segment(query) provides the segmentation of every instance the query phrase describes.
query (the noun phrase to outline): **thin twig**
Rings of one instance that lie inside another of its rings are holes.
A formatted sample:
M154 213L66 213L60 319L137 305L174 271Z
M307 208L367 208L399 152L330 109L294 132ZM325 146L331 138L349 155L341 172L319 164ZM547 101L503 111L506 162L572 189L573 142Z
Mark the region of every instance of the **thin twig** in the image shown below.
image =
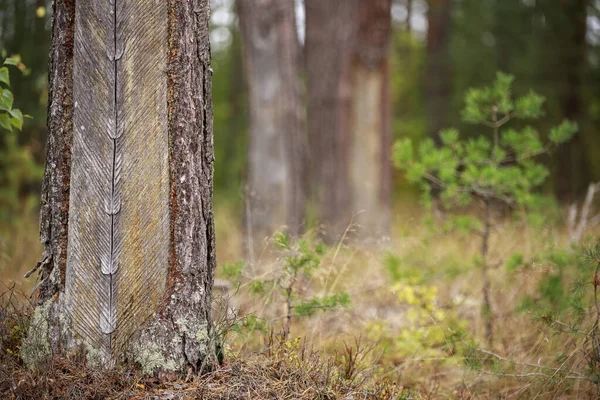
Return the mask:
M552 378L553 376L542 373L533 372L527 373L511 373L495 372L491 371L481 370L480 373L505 377L517 377L521 378L534 376L541 377ZM564 377L564 379L585 380L592 381L588 377L582 376L574 376L568 375Z
M576 371L561 369L563 368L557 368L545 366L523 362L516 361L499 355L490 351L482 349L476 349L480 352L491 356L497 359L518 365L536 368L543 369L551 370L557 372L565 372L568 374L573 374L578 376L581 378L586 378L585 375Z

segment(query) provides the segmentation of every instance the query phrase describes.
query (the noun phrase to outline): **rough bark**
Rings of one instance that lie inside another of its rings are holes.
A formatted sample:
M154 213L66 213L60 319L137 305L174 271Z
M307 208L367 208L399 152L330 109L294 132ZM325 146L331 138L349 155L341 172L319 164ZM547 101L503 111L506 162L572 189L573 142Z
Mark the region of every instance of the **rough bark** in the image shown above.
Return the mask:
M41 265L40 305L36 310L23 349L24 359L32 366L55 354L66 355L83 348L89 362L107 365L126 359L137 362L145 372L196 372L214 364L214 341L210 312L215 253L212 195L214 153L213 149L208 0L182 2L173 0L148 10L149 3L131 0L104 4L88 1L55 3L50 79L49 133L41 215L41 238L46 247ZM130 18L139 11L145 18ZM90 90L82 90L88 81Z
M169 35L168 94L171 185L171 258L164 306L157 317L143 332L137 346L138 359L146 356L146 370L186 370L196 372L212 367L215 360L215 340L211 317L212 288L216 263L214 222L212 203L214 152L213 141L212 76L209 36L209 0L199 0L184 2L177 0L169 0ZM157 354L162 363L156 364Z
M40 240L44 247L41 260L33 270L39 270L39 282L37 288L38 305L31 320L28 336L22 347L22 354L24 361L33 367L47 360L52 354L61 350L61 325L59 317L58 297L64 290L66 270L71 163L71 150L73 138L73 126L72 122L73 108L73 64L75 9L75 0L53 2L52 43L49 62L49 98L47 124L49 129L46 147L46 162L41 194L40 229Z
M425 97L427 105L428 125L428 134L437 144L441 144L439 134L440 130L446 128L448 124L450 101L450 62L448 50L450 38L452 0L428 0L429 7L427 14L428 22L426 56L425 91Z
M49 62L49 75L48 134L46 149L46 162L41 194L40 237L44 250L40 266L39 302L44 302L63 289L66 269L70 177L71 169L71 149L73 137L73 127L72 123L73 105L72 95L73 85L73 56L75 9L75 0L53 2L52 44Z
M324 236L327 241L338 240L352 223L364 237L384 233L388 216L390 183L389 146L389 117L390 103L388 73L388 64L391 18L391 0L367 1L326 1L308 0L306 4L306 55L308 86L308 98L309 134L312 179L317 205L317 215L325 230Z
M248 89L250 112L249 145L249 160L246 192L245 223L248 249L252 252L263 247L263 240L275 231L286 227L291 234L298 234L302 228L306 198L306 160L307 146L299 69L299 49L296 31L294 0L237 0L243 47L243 61Z

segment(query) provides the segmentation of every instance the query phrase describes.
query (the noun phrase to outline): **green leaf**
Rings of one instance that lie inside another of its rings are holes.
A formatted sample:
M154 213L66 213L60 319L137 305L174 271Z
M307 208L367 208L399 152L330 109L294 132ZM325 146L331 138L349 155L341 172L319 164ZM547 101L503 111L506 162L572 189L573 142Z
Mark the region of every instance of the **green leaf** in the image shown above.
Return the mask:
M18 109L13 109L9 112L12 118L11 120L11 124L15 127L20 130L22 130L23 120L23 116L22 112Z
M12 132L11 118L9 114L7 113L0 113L0 127Z
M13 95L11 91L7 89L4 89L0 88L0 110L6 111L10 111L12 109L13 101Z
M0 83L4 83L9 86L10 86L9 71L7 67L4 67L0 68Z
M18 60L12 57L9 57L4 60L3 65L8 65L17 66L18 64Z

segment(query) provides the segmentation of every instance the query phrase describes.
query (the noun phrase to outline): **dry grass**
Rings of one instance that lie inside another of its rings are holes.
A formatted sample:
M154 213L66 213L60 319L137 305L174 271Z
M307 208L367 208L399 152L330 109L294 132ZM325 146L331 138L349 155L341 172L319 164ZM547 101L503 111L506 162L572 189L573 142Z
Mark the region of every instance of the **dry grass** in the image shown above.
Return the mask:
M370 369L365 369L359 363L373 348L347 347L344 354L339 357L324 356L300 343L278 340L272 334L270 345L260 354L229 354L225 362L213 372L188 379L166 376L161 379L141 376L135 365L106 370L87 366L83 356L70 358L56 358L34 370L27 369L18 355L19 349L32 308L24 301L12 301L19 297L11 286L4 292L2 298L0 334L0 399L222 399L324 399L386 399L407 398L396 384L388 381L375 379Z
M6 390L16 385L26 399L30 394L38 398L107 398L253 398L343 399L358 398L546 399L597 398L596 386L589 378L586 338L558 333L535 320L533 313L517 311L524 295L538 296L540 282L554 269L543 262L510 273L501 266L492 270L492 301L496 325L494 346L484 345L481 311L481 275L471 259L480 246L476 235L441 234L432 231L421 223L420 212L416 207L406 207L397 214L389 240L358 246L343 242L329 249L319 270L297 287L299 297L307 297L344 291L351 295L351 309L339 309L292 321L292 338L301 337L300 346L294 339L281 343L273 339L282 329L283 304L276 290L257 297L249 291L253 278L267 276L282 266L279 255L269 249L265 240L265 251L258 255L254 264L248 265L239 286L233 286L229 303L241 316L254 315L264 322L266 332L239 329L229 332L226 343L226 365L213 373L190 382L163 382L142 380L132 371L93 371L82 369L74 360L58 360L43 374L26 371L13 364L9 379L4 379L0 385L0 396L16 397L16 391L9 395ZM500 263L517 250L526 260L552 247L568 247L567 233L557 223L535 228L525 224L505 222L492 235L490 261ZM411 322L410 312L420 307L399 300L385 262L389 254L396 255L401 271L422 277L415 285L435 289L434 309L422 307L428 312L444 311L444 319L430 318L429 322ZM230 210L216 209L218 259L220 264L241 260L243 239L236 214ZM35 262L23 256L9 259L5 250L2 267L6 279L6 266L12 265L9 277L21 276ZM354 361L359 378L354 380L343 378L357 338L371 350ZM21 246L30 246L22 234L11 254L28 254ZM566 291L575 275L568 269L562 272ZM458 326L466 332L465 338L458 342L451 336ZM465 367L467 356L482 364L473 371ZM19 229L34 234L35 219L31 219ZM482 344L469 355L464 352L466 342ZM423 332L431 336L414 348L411 338L418 343ZM593 317L591 303L586 305L586 322ZM399 397L400 387L411 390L412 396ZM599 232L589 232L591 239Z
M29 292L34 286L33 279L25 280L22 276L38 262L42 252L42 246L39 240L39 229L38 214L31 213L24 215L16 216L14 220L9 224L0 224L0 281L11 283L15 283L19 289L25 292Z
M18 369L7 370L6 366L0 367L0 393L3 399L194 399L348 399L360 398L365 399L396 398L393 394L400 395L400 390L391 385L368 386L338 379L331 364L312 357L298 362L258 356L240 358L232 358L228 364L213 372L187 382L183 381L162 382L156 379L141 378L134 372L126 370L94 370L72 361L58 358L41 373Z

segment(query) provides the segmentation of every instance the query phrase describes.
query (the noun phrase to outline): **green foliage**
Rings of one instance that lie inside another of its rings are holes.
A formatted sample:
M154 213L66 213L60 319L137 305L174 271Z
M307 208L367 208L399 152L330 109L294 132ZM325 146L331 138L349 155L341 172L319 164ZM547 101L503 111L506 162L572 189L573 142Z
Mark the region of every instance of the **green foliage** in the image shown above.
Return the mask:
M582 258L584 262L590 265L596 267L594 266L600 265L600 240L598 240L595 244L588 247L585 251Z
M307 278L311 277L312 272L320 266L321 259L327 248L320 243L313 247L307 238L302 237L297 239L294 244L291 242L289 236L281 231L273 235L273 242L276 248L283 252L283 273L289 277L301 274Z
M433 204L431 193L434 188L444 209L455 212L443 225L443 231L477 232L482 240L479 255L473 258L474 262L483 272L483 285L481 314L486 322L486 339L492 344L494 314L489 294L492 285L489 274L490 265L488 258L490 239L495 223L492 209L500 205L511 211L521 210L530 221L542 221L538 214L544 201L536 191L544 182L549 175L549 170L536 158L570 139L577 130L576 124L566 121L549 131L549 139L545 141L534 127L527 125L521 128L506 125L514 119L537 119L543 115L544 98L531 91L522 97L514 97L512 91L514 76L498 72L495 81L489 86L467 90L461 115L465 123L477 125L490 133L463 139L457 129L447 129L440 132L441 146L436 146L432 139L420 142L415 152L411 139L400 140L395 143L393 157L396 166L405 171L408 181L418 185L422 193L424 206L431 208ZM540 289L541 296L553 296L563 286L559 275L547 276ZM518 256L507 263L507 269L515 270L524 262ZM476 206L481 206L479 214L475 212Z
M586 380L599 386L598 373L600 358L596 345L600 339L598 328L600 317L597 291L600 284L598 277L600 266L600 241L586 249L551 249L536 256L529 264L538 265L546 271L539 280L535 294L522 297L520 309L532 312L533 318L539 323L545 341L553 340L557 345L554 356L542 362L541 358L535 363L522 362L481 349L479 346L467 343L465 365L473 369L502 376L534 377L542 380L541 384L548 385L558 376L569 379ZM512 271L525 264L522 256L517 254L506 264L515 266ZM567 283L568 279L574 281L569 290ZM586 356L580 357L573 357L577 352Z
M482 223L479 219L473 216L464 214L459 214L457 215L449 216L445 222L443 227L445 232L449 232L454 231L465 235L470 232L481 232L483 228Z
M351 302L350 296L346 293L335 293L337 294L322 296L317 296L310 298L312 299L298 301L294 306L294 311L296 316L312 316L316 311L331 309L338 307L349 307Z
M16 60L12 58L7 58L4 62L2 67L0 67L0 127L12 133L14 127L15 128L21 131L23 124L23 113L18 109L13 107L14 97L10 87L10 78L8 66L13 66L17 64Z
M419 185L425 197L425 204L430 205L429 191L431 184L440 191L440 198L446 207L467 206L477 199L488 201L499 201L513 208L534 209L540 200L534 191L542 185L549 174L548 169L535 158L547 152L557 145L567 142L577 132L577 125L569 120L550 130L548 143L544 143L539 133L530 125L521 129L509 128L505 125L515 118L536 119L543 115L544 98L532 92L515 100L511 90L514 78L508 74L498 73L495 82L487 87L469 90L466 95L462 118L464 122L478 124L488 128L491 134L465 139L461 138L458 129L448 129L441 132L442 147L436 147L432 140L426 140L419 144L415 153L411 139L398 140L394 147L394 161L396 166L405 171L408 180ZM476 222L469 228L478 229Z
M230 280L244 281L241 287L246 287L249 294L262 299L261 303L273 302L284 305L286 315L276 317L275 320L284 320L284 326L283 335L286 340L291 330L291 321L295 318L310 317L319 311L326 311L341 307L348 308L351 303L350 296L344 292L327 293L310 296L309 284L314 273L320 269L322 259L327 251L327 247L320 243L315 243L308 235L293 239L285 233L278 232L273 235L272 240L273 247L279 252L280 258L275 269L260 276L248 276L245 264L241 262L224 264L221 268L222 276ZM252 323L247 323L243 326L248 330L258 324Z
M524 258L523 254L519 253L515 253L509 257L505 264L505 267L507 271L512 272L524 265Z
M235 262L225 263L220 266L220 270L223 277L230 280L234 282L239 282L245 268L245 263L241 261Z
M328 310L338 307L347 307L351 304L349 295L343 292L320 296L314 296L309 299L298 299L296 287L300 280L309 281L314 271L320 268L322 258L326 251L326 247L322 243L313 244L308 237L300 237L293 241L287 234L279 232L273 236L273 242L275 246L282 253L282 268L274 278L275 284L281 289L282 299L286 305L288 323L284 329L284 337L289 334L292 315L299 317L312 315L318 310Z
M518 307L518 311L534 312L538 314L555 313L557 317L561 317L568 313L573 317L582 314L585 294L589 284L589 268L585 256L581 257L581 251L571 248L553 247L541 252L530 259L525 259L522 254L516 253L509 257L505 264L506 272L515 273L531 273L536 271L544 271L537 284L535 293L524 295Z
M268 329L267 324L260 318L253 314L248 314L238 321L232 325L231 330L238 333L251 333L256 331L264 333L267 333Z
M28 196L25 189L28 185L39 181L42 176L42 169L35 161L30 150L19 143L19 137L16 131L22 130L24 115L20 110L14 107L14 98L10 85L10 75L9 66L17 66L21 62L17 56L5 60L0 68L0 221L14 221L12 214L24 208L31 208L36 202Z
M401 267L401 259L395 255L390 253L385 258L383 263L385 268L389 274L393 282L397 282L402 278L403 274L403 270Z
M435 359L447 358L449 361L456 353L456 347L450 342L459 337L465 339L468 335L464 332L468 324L458 316L452 305L439 306L438 286L431 284L430 274L424 269L422 265L417 267L402 260L394 254L387 254L383 260L383 264L390 276L393 284L381 288L388 293L385 301L386 307L392 307L400 311L403 317L401 323L380 319L376 319L369 322L366 327L370 339L379 343L383 348L387 360L394 361L416 356Z

